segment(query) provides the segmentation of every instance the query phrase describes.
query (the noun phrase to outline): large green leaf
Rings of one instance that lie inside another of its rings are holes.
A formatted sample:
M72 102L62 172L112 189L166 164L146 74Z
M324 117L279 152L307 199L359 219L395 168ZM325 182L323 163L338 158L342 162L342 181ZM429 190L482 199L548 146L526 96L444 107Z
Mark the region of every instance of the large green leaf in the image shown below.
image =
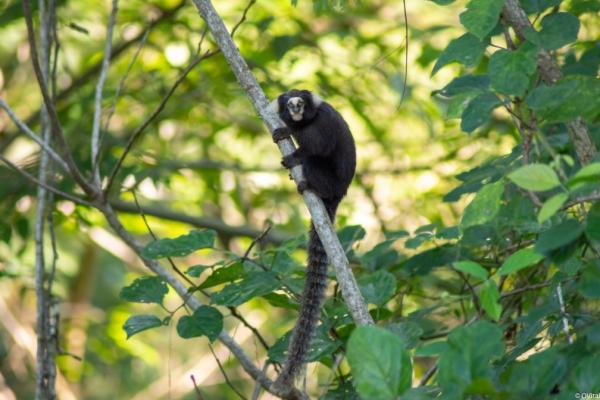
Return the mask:
M165 281L160 277L154 276L152 277L142 277L137 279L128 286L123 288L120 293L120 297L125 300L130 302L151 303L155 303L162 304L163 298L168 292L168 287Z
M225 283L234 281L243 278L244 269L241 261L237 261L233 263L233 264L215 269L213 271L202 283L198 288L204 289L216 286Z
M411 386L412 370L410 357L401 339L392 333L380 327L374 326L362 326L355 329L348 341L347 356L353 378L353 383L362 398L368 400L395 400Z
M595 162L585 166L578 171L575 175L569 178L567 185L570 190L577 188L580 184L590 182L596 183L600 181L600 163Z
M153 328L158 327L163 325L163 322L157 317L153 315L135 315L128 318L123 327L127 335L127 339L140 332Z
M498 91L507 95L522 96L528 87L530 78L537 69L536 61L537 49L524 43L517 51L499 50L494 53L490 59L488 66L488 73L490 77L492 87Z
M358 280L359 288L367 303L374 304L378 306L382 306L394 295L396 288L396 279L394 275L384 270L379 270L362 277Z
M482 40L494 29L498 22L502 8L504 4L504 0L470 0L465 11L460 14L460 20L463 26L469 30L475 36Z
M214 304L230 306L237 306L255 297L267 294L281 287L283 283L277 279L277 275L271 271L266 271L262 272L255 272L245 277L242 281L225 286L221 291L214 293L211 300Z
M540 13L548 8L556 6L560 4L562 0L520 0L519 2L525 11L529 14Z
M468 67L473 67L478 65L485 52L488 43L480 40L476 37L468 33L467 33L451 41L447 47L438 58L432 70L432 75L435 75L439 69L453 62L458 62Z
M576 40L580 25L579 19L575 16L568 13L560 12L549 14L543 18L541 23L542 27L541 32L536 32L532 30L526 32L525 37L531 42L548 50L555 50Z
M442 389L446 399L460 400L466 398L465 393L477 394L485 390L490 384L495 375L491 365L492 360L500 358L504 352L502 331L498 326L486 321L478 321L471 325L459 327L449 334L445 351L441 354L438 365L438 382Z
M463 231L472 226L485 224L495 219L501 207L502 196L504 191L504 181L502 180L497 181L497 182L485 185L466 208L464 212L459 226L462 232Z
M498 321L500 318L502 310L502 307L499 303L500 294L498 289L494 281L490 279L485 281L479 293L479 297L483 308L486 312L493 320Z
M552 189L556 187L560 184L559 178L552 168L547 165L541 164L531 164L529 165L523 166L512 172L507 177L515 183L515 184L527 190L536 191L544 191Z
M569 219L543 232L539 237L535 246L536 252L545 253L567 245L578 239L583 232L584 228L576 219Z
M472 99L461 115L461 129L465 132L469 133L484 124L490 119L491 113L494 109L502 104L501 100L492 92L485 92Z
M527 105L541 117L545 119L549 122L567 122L579 116L590 120L596 117L600 112L600 81L594 77L582 76L569 76L552 86L540 85L530 92L526 98Z
M498 275L505 275L516 272L520 270L535 264L545 257L531 248L524 248L526 249L521 249L509 256L502 265L498 271Z
M216 232L212 230L203 230L201 231L191 231L188 235L183 235L173 239L169 238L162 239L152 242L145 246L142 252L142 256L151 259L157 259L169 257L180 257L185 256L199 249L209 248L213 247Z
M451 97L462 94L469 93L480 93L488 90L490 80L487 75L475 75L467 74L453 79L450 83L440 90L434 92L433 94L438 94L447 97Z
M208 306L199 306L191 316L184 316L179 319L177 326L177 331L180 337L187 339L190 338L202 336L207 336L211 342L217 339L223 328L223 316L216 308Z

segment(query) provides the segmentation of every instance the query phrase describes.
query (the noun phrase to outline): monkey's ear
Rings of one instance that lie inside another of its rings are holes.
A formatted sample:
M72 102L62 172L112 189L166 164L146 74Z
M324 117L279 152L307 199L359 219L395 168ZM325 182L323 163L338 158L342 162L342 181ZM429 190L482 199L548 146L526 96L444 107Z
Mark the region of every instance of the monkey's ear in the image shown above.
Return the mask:
M320 96L316 94L311 92L311 98L312 102L315 107L318 107L323 101Z
M279 114L280 110L279 101L279 99L277 98L270 102L269 107L274 113Z

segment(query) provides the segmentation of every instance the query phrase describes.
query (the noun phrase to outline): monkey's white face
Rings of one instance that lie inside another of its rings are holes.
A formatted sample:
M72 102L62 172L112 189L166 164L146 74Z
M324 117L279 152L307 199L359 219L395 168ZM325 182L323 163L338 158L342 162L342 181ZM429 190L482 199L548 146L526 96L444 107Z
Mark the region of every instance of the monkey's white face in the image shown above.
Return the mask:
M304 100L300 97L293 97L288 100L287 105L288 110L291 116L292 120L297 121L302 120L303 116L304 108L305 104Z

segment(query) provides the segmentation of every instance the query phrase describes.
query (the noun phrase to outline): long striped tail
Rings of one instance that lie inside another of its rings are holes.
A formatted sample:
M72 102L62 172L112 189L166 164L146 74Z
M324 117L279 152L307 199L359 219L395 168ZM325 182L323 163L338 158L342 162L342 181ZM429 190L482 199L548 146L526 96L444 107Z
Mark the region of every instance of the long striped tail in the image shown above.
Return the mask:
M315 229L314 224L311 223L308 244L308 259L304 290L303 289L302 301L297 322L292 333L287 358L275 383L275 387L293 387L295 379L305 362L313 335L320 315L320 310L324 297L327 284L327 274L328 258L321 241ZM325 202L326 207L331 220L333 221L339 201L331 203Z

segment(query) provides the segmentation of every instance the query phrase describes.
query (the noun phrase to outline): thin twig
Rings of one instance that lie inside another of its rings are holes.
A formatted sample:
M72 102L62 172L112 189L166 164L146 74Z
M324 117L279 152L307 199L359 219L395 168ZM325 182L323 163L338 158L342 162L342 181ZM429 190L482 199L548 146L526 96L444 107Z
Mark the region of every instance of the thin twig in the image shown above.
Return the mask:
M195 66L202 61L216 54L218 52L214 51L208 51L201 56L195 58L184 70L180 75L156 108L146 119L130 136L123 153L112 170L108 180L108 182L104 190L105 196L108 196L117 174L127 156L131 150L135 142L137 141L144 131L162 111L177 88L183 81Z
M44 76L41 69L38 57L34 30L29 0L23 0L22 2L30 47L31 58L34 71L49 119L52 133L61 151L69 171L71 175L84 191L91 196L95 196L96 190L82 175L72 157L72 154L67 143L54 106L50 97Z
M236 394L239 398L243 400L247 400L245 396L239 392L239 390L233 385L224 369L220 360L216 354L212 345L209 342L208 346L221 372L225 379L226 383Z
M58 195L74 202L78 204L90 207L93 207L93 204L76 196L70 194L62 191L51 186L47 184L41 182L33 176L20 168L2 155L0 155L0 161L4 162L8 166L25 177L29 181L37 186L41 186L46 189Z
M439 364L435 363L427 370L427 371L419 381L417 385L417 387L422 387L426 385L437 370Z
M405 44L405 57L404 76L404 80L403 85L400 102L398 108L402 105L403 100L404 100L407 87L408 73L408 68L409 46L409 33L408 20L406 4L406 0L402 0L405 26L405 36L404 40Z
M250 9L256 2L256 0L250 0L244 10L241 18L240 19L232 29L230 35L233 38L237 30L246 20L247 14Z
M568 321L565 304L563 297L562 288L560 282L556 287L557 298L558 298L563 326L563 330L567 338L569 344L573 344L573 339L570 331Z
M197 400L204 400L204 397L197 384L195 378L193 374L191 374L190 377L193 384L194 388L197 398Z
M99 78L95 90L94 114L91 141L91 165L96 185L99 187L101 183L100 173L97 162L99 154L100 142L100 132L102 109L103 88L109 69L112 45L112 41L113 31L116 20L116 15L118 11L118 0L112 0L112 8L107 27L103 60Z
M42 150L51 156L61 167L64 171L69 172L69 169L65 161L52 149L48 143L47 143L34 132L21 120L18 117L6 102L0 97L0 108L4 109L17 127L40 146Z

